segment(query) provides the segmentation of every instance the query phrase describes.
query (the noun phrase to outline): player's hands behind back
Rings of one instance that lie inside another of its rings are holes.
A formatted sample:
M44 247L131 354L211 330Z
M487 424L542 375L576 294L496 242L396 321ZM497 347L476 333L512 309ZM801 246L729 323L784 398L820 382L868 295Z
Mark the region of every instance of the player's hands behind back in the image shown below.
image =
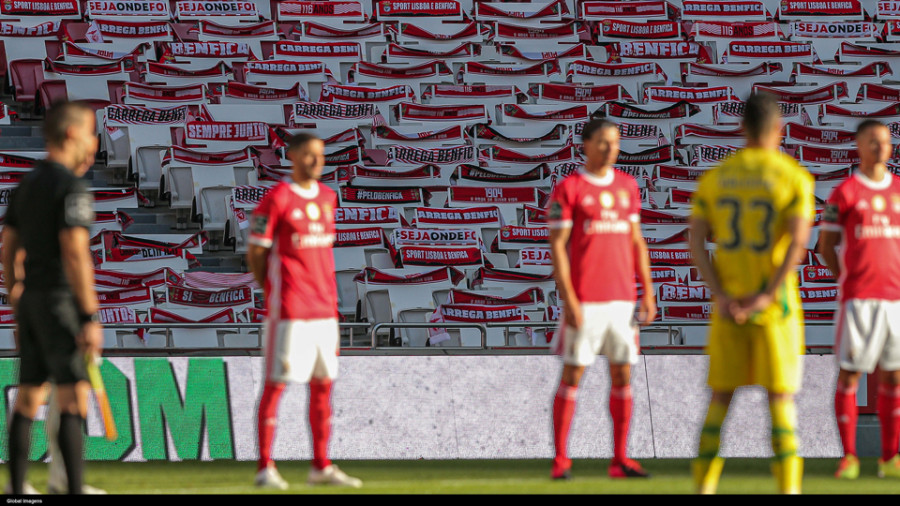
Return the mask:
M743 324L754 314L763 310L770 306L774 302L774 297L765 292L761 292L754 295L740 299L737 303L737 308L733 313L733 317L736 323Z
M102 327L100 323L94 322L87 322L82 326L81 330L76 339L78 345L82 352L88 355L99 356L102 351L103 340Z

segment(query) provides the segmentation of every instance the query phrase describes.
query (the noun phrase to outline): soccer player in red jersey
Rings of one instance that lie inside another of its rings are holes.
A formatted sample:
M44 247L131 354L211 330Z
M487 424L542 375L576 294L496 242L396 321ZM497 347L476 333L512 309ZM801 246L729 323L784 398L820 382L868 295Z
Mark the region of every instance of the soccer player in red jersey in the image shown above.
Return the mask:
M872 373L879 365L878 414L881 425L882 455L879 461L879 476L900 477L900 343L900 179L888 172L885 163L892 155L891 134L887 127L875 120L865 120L858 126L856 137L860 161L858 171L834 189L826 205L818 250L840 284L840 307L837 320L835 346L840 367L835 398L835 410L845 455L836 474L837 478L854 479L859 476L859 462L856 455L857 387L862 372Z
M571 463L566 451L569 430L575 407L576 391L585 367L593 363L597 354L602 353L607 356L612 384L609 404L613 422L614 442L614 457L609 467L609 476L616 478L648 476L638 463L626 457L626 444L632 408L630 381L631 364L637 361L639 332L633 322L636 297L635 272L644 288L640 319L643 324L650 324L656 316L656 306L646 244L640 229L641 202L637 184L633 178L613 168L619 154L619 133L616 125L606 120L591 120L582 131L585 167L558 183L551 196L548 213L552 261L559 294L564 304L564 315L551 347L562 356L564 364L561 380L553 405L554 442L556 453L551 473L553 479L569 479Z
M324 164L324 143L313 135L301 133L290 139L286 153L292 162L293 174L273 187L252 214L247 260L257 282L264 287L268 315L264 327L264 387L258 413L259 463L256 486L286 490L288 484L278 473L271 457L279 399L288 381L309 382L309 419L313 442L314 457L308 480L309 484L330 484L359 487L362 481L348 476L329 460L327 454L331 420L330 402L332 382L338 372L339 330L337 316L337 294L332 246L335 234L334 213L337 203L336 193L319 182Z

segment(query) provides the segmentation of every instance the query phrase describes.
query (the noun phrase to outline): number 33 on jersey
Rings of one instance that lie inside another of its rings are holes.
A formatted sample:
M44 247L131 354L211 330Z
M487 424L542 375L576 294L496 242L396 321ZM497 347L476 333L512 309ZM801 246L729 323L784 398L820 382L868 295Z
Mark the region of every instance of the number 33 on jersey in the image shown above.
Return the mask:
M814 218L814 181L811 175L793 159L782 153L752 148L741 150L701 177L694 199L693 216L708 222L716 243L715 268L724 290L732 297L741 297L754 294L764 289L768 281L784 260L791 241L788 231L788 221L791 217ZM788 276L784 294L796 292L797 276Z

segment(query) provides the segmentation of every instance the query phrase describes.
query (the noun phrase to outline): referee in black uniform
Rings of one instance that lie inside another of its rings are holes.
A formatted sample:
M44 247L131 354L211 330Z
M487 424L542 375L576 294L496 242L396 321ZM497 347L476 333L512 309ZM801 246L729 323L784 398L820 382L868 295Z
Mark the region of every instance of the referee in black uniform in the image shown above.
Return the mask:
M2 259L5 283L18 325L17 336L20 358L18 394L9 427L9 461L12 493L23 493L32 422L44 400L47 381L57 384L60 418L58 440L68 479L69 493L82 493L83 426L90 386L86 379L84 354L99 354L102 343L102 332L98 316L98 303L94 287L94 269L89 247L89 229L94 219L93 200L81 178L92 165L98 145L94 111L84 104L70 102L54 105L46 114L43 128L47 149L47 159L37 163L12 194L2 233ZM15 266L17 257L24 256L24 278Z

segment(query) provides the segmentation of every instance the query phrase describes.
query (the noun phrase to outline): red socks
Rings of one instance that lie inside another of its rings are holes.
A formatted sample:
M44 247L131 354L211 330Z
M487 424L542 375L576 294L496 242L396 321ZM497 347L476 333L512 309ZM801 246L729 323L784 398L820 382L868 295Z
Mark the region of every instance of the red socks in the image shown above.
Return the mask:
M627 458L627 440L632 412L632 394L630 385L618 386L612 385L610 393L609 407L613 423L614 447L614 462L624 462Z
M887 461L894 457L898 452L898 446L900 446L900 386L882 384L879 386L877 402L878 417L881 425L882 437L882 460Z
M332 383L331 379L315 379L310 380L309 419L313 442L313 451L314 455L313 464L319 470L328 467L331 463L327 456L327 451L331 426L331 407L330 402Z
M568 469L571 463L567 457L567 442L571 423L574 413L576 401L577 386L571 386L561 382L555 397L553 405L553 417L554 439L556 454L554 461L554 465L562 469Z
M277 419L277 409L281 395L285 387L285 383L266 382L260 402L258 414L258 440L259 452L258 471L267 467L271 462L271 453Z
M857 455L856 446L856 435L858 412L856 393L856 388L848 388L838 385L836 391L834 404L837 423L845 455Z

